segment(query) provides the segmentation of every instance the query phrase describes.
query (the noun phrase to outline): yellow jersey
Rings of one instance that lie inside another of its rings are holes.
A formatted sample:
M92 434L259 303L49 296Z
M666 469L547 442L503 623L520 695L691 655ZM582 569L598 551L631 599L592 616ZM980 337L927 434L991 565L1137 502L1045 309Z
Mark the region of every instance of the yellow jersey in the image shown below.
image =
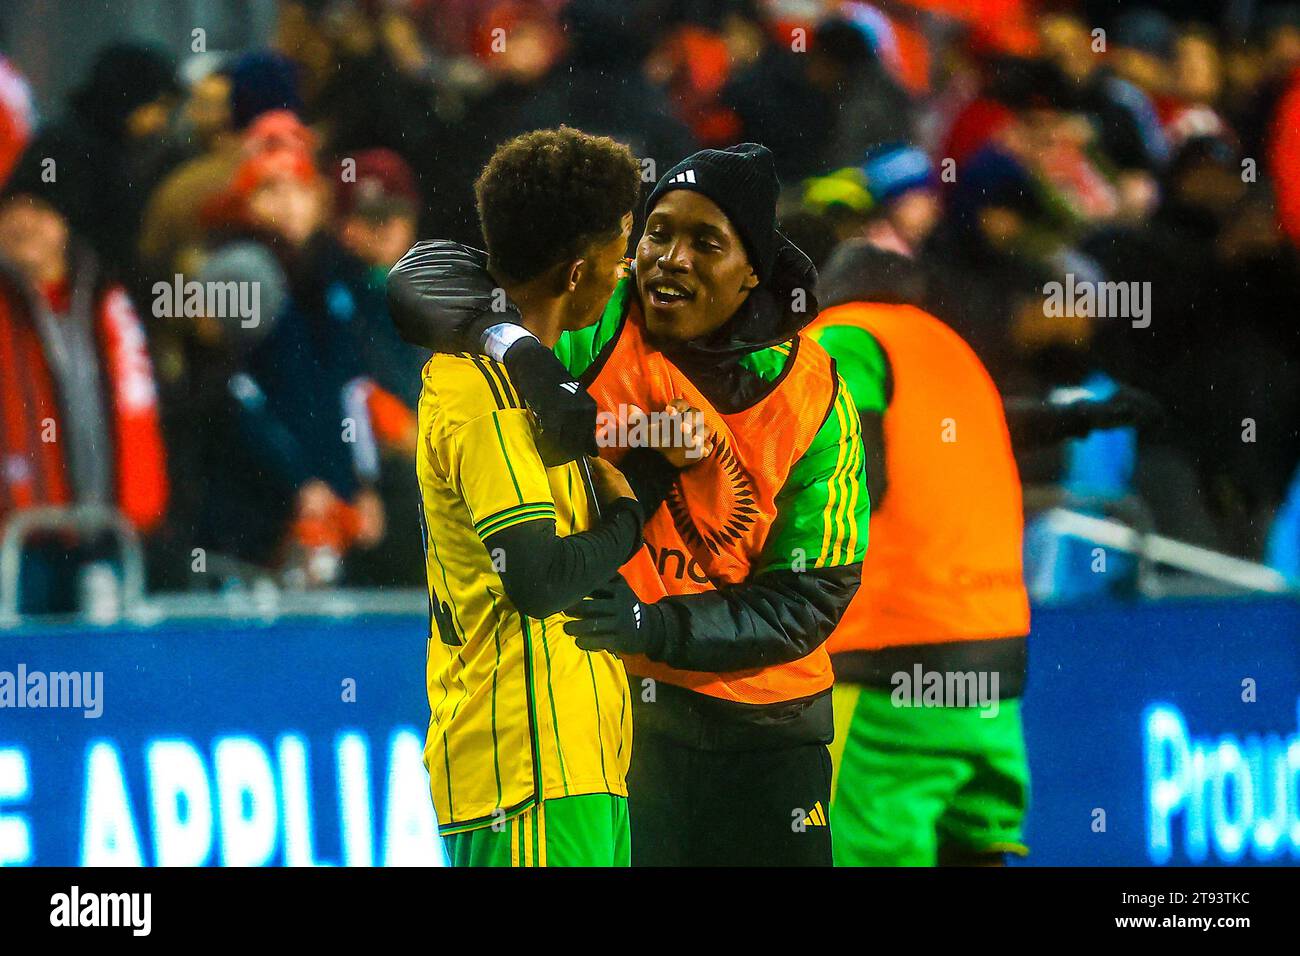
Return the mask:
M505 593L500 575L504 553L490 553L483 541L494 533L530 520L553 519L561 537L587 529L593 517L577 462L547 469L535 445L535 423L500 362L463 354L433 356L425 366L419 403L417 467L431 616L425 677L431 714L423 758L442 835L501 823L544 799L595 793L626 795L625 777L631 748L631 716L628 684L622 663L609 652L583 652L561 628L567 617L559 612L539 621L519 613Z

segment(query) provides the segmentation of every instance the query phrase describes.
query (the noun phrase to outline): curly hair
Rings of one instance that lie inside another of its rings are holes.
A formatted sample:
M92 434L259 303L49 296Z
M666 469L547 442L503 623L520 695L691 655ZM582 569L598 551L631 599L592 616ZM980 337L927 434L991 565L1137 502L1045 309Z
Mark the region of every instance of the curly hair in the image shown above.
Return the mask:
M494 268L510 280L529 281L556 265L576 259L597 240L606 240L618 233L623 217L633 209L640 192L640 168L628 147L608 137L591 135L567 126L524 133L498 147L474 185L482 234Z

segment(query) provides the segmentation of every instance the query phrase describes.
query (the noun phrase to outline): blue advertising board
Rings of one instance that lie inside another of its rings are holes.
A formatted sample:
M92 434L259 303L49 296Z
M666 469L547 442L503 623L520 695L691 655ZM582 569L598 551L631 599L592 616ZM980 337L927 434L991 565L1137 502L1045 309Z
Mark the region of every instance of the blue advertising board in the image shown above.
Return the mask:
M443 860L421 755L428 711L424 688L426 617L294 619L263 627L215 620L144 628L0 634L0 673L24 669L29 689L36 675L75 672L85 676L81 706L0 708L0 863L46 865L437 865ZM92 692L95 674L103 675L97 695Z
M423 684L426 618L414 615L287 618L266 625L211 619L135 628L23 630L0 637L0 865L439 865L443 861L421 756L428 711ZM1070 865L1300 863L1300 603L1280 600L1196 601L1036 610L1024 715L1033 781L1026 864Z
M1300 864L1300 734L1296 731L1300 698L1300 604L1288 599L1220 599L1036 610L1030 642L1030 673L1023 714L1032 775L1031 808L1026 836L1032 863L1046 865Z

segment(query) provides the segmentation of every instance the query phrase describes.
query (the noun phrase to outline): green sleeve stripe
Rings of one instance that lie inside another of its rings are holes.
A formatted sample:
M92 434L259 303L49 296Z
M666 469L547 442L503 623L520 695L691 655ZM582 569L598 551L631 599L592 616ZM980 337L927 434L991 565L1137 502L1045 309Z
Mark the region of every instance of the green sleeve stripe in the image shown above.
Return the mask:
M853 491L848 508L848 520L850 524L851 532L845 556L845 563L851 563L859 559L863 550L859 544L863 525L859 520L859 505L863 495L868 493L865 487L865 448L861 438L860 420L856 430L857 438L855 445L857 461L851 475Z
M848 532L845 514L849 496L849 490L846 478L852 468L855 457L855 446L847 439L850 429L848 405L843 392L837 388L837 415L841 424L840 442L845 451L843 467L837 470L831 479L836 489L836 506L834 516L835 535L828 564L838 564L840 551Z
M836 497L835 524L836 533L835 542L831 549L831 564L840 564L840 550L849 534L848 512L849 508L849 477L853 472L854 463L858 456L858 450L851 440L853 427L848 416L853 413L843 389L836 390L842 396L838 399L846 427L840 434L840 441L848 449L842 470L833 477L839 492Z
M844 507L844 523L849 532L843 542L843 553L836 552L832 557L832 561L837 564L853 562L860 530L857 511L862 489L862 477L865 459L861 438L860 418L846 386L841 384L845 405L845 412L849 425L848 434L843 439L851 444L851 459L842 477L845 489Z
M486 517L474 523L474 530L481 534L484 527L525 510L548 509L554 512L554 504L549 501L537 501L509 507Z
M493 412L492 415L494 425L502 453L519 502L523 504L522 494L509 455L506 448L500 426L498 412Z
M840 449L836 467L829 480L830 485L827 510L829 516L823 537L823 549L815 566L839 565L851 557L853 543L857 536L855 509L859 489L858 472L862 465L857 413L842 382L837 387L835 410L836 420L840 427L839 445Z
M844 519L847 534L838 541L832 559L833 564L847 563L851 558L857 533L857 528L854 513L859 492L858 471L862 464L860 439L855 441L859 431L851 426L848 439L851 443L850 461L841 478L844 489L842 502ZM848 413L852 420L856 420L857 414L850 402ZM845 550L841 554L841 545Z
M851 467L846 471L845 482L850 491L848 499L845 504L845 523L849 530L841 563L849 563L853 561L860 529L857 519L857 509L862 487L861 480L865 463L864 450L861 439L860 417L853 403L851 395L845 386L846 413L850 422L850 435L848 440L852 442L853 460Z
M484 540L507 528L513 528L517 524L524 524L530 522L555 522L555 509L547 511L540 510L536 511L525 511L494 524L478 533L478 537L484 538Z
M834 517L838 510L838 488L835 478L844 466L847 449L843 441L843 435L845 424L841 400L838 391L833 406L833 416L839 428L839 435L836 464L827 483L827 500L822 514L823 532L820 550L815 566L820 567L825 565L832 546L832 532L835 526Z
M776 500L778 515L771 538L765 543L760 565L763 570L796 567L825 567L857 561L866 543L865 517L868 507L862 475L865 458L860 440L860 420L845 382L837 378L833 397L826 410L826 416L808 450L792 467Z

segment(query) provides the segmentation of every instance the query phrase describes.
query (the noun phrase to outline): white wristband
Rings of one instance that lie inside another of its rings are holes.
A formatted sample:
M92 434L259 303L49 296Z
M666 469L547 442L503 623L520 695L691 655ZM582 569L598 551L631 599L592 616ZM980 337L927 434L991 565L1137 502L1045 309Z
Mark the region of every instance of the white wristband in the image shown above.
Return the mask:
M533 334L523 327L513 323L500 323L488 328L483 334L483 349L485 354L496 361L503 361L506 351L521 338L537 338Z

